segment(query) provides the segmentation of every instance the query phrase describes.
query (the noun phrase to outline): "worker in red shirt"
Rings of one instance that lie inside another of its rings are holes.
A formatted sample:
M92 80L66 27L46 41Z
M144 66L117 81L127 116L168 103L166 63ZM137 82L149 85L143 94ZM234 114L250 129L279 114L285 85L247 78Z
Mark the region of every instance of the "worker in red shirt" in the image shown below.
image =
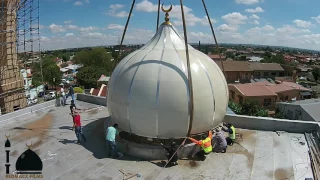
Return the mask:
M77 144L80 144L81 142L81 140L80 135L84 141L85 142L86 142L86 138L83 133L82 130L81 121L80 114L78 112L74 112L73 115L74 127L76 136L78 141L77 140Z

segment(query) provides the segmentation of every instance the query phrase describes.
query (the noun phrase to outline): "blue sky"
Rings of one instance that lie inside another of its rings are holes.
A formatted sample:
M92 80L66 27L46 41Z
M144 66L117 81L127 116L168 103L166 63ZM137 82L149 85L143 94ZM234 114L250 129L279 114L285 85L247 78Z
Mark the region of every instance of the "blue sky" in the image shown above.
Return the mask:
M225 43L247 43L271 45L278 45L311 49L320 50L320 13L319 9L320 5L320 0L206 0L208 10L216 31L218 42ZM117 44L119 37L122 33L131 4L132 0L40 0L40 5L41 43L42 49L50 49L67 48L97 45L104 45ZM144 43L151 39L155 32L156 27L157 5L157 0L137 0L125 39L125 44L140 43ZM212 36L201 0L184 0L188 37L190 42L214 43ZM170 2L174 5L170 17L171 21L182 35L182 28L181 13L179 5L180 0L160 0L167 6ZM160 22L162 22L165 15L161 12Z

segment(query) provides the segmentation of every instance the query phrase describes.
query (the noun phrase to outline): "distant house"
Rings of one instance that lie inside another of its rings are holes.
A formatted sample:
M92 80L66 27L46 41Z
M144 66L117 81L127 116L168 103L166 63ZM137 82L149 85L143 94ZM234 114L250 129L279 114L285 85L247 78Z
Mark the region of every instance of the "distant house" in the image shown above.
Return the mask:
M310 100L306 100L296 101L288 103L284 102L280 102L276 104L279 111L283 114L285 119L295 120L312 121L316 121L320 122L320 99L308 99Z
M221 59L220 60L220 56L216 54L210 54L208 55L212 60L216 61L220 61L221 60L223 61L227 58L225 56L221 55Z
M284 74L285 71L280 64L274 63L263 63L251 62L250 61L249 66L253 71L253 77L256 78L270 78L275 79L275 77L282 77L286 74Z
M220 69L225 71L226 75L226 79L228 83L236 83L234 82L246 83L250 82L250 80L252 76L253 71L252 70L249 66L247 61L216 61L217 65L221 68Z
M64 75L68 75L73 74L74 76L77 72L82 66L82 65L73 64L69 64L67 67L61 68L60 69L61 73L62 71Z
M311 90L304 87L298 84L289 82L282 82L278 84L273 84L265 81L263 82L259 82L243 84L228 84L229 90L229 99L238 103L242 103L245 99L254 99L259 101L261 105L267 108L272 109L274 108L276 102L286 102L295 100L306 99L311 99Z

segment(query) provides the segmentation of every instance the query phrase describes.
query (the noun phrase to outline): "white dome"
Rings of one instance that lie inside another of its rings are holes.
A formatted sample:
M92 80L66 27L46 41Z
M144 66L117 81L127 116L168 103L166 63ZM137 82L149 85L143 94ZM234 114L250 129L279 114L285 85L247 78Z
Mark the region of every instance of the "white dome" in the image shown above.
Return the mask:
M118 64L113 73L109 82L107 104L111 117L114 122L118 123L120 128L126 132L145 137L160 138L166 139L171 138L181 138L187 136L189 125L189 113L188 108L189 94L187 64L184 40L173 26L163 24L159 28L153 39L140 49L133 52L127 56ZM193 82L194 104L194 116L191 134L196 134L204 132L220 124L223 120L227 109L228 99L228 90L226 81L222 72L216 63L205 54L195 49L189 45L189 52L192 78Z

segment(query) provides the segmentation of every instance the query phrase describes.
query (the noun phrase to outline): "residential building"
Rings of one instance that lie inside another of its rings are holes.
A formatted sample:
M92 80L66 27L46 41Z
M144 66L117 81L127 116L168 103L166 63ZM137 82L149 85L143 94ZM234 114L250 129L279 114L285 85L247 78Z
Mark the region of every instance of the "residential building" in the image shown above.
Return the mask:
M277 107L280 113L282 113L286 119L294 120L313 121L319 121L320 123L320 99L307 99L309 100L304 100L291 102L289 103L285 102L281 102L277 103Z
M281 77L285 76L284 71L284 70L280 64L274 63L265 63L251 62L250 61L249 66L253 71L253 77L256 78L270 78L275 79L275 77Z
M274 109L276 102L281 102L285 101L285 102L294 100L307 99L311 99L311 90L308 89L298 84L289 82L282 82L279 84L274 84L267 82L254 82L256 83L238 84L228 84L229 90L229 99L238 103L242 103L247 99L254 99L259 101L261 105L268 109Z
M82 65L73 64L69 64L67 67L61 68L60 69L61 72L63 72L63 75L66 76L71 75L75 75L77 72L82 66Z
M23 77L24 81L24 88L26 89L30 89L30 88L32 85L32 78L31 69L21 69L20 71Z
M256 86L249 84L230 84L228 85L229 89L229 99L233 101L238 103L242 103L246 100L250 99L259 101L260 105L265 107L269 109L274 106L276 101L277 101L277 94L271 91L271 90L264 86Z
M225 72L226 79L228 83L233 83L237 82L244 83L248 83L252 77L253 73L252 69L250 68L247 61L216 61L217 65L219 66L221 70Z
M210 54L208 55L212 60L217 61L223 60L222 61L226 60L226 57L222 55L221 56L221 60L220 57L218 54Z

